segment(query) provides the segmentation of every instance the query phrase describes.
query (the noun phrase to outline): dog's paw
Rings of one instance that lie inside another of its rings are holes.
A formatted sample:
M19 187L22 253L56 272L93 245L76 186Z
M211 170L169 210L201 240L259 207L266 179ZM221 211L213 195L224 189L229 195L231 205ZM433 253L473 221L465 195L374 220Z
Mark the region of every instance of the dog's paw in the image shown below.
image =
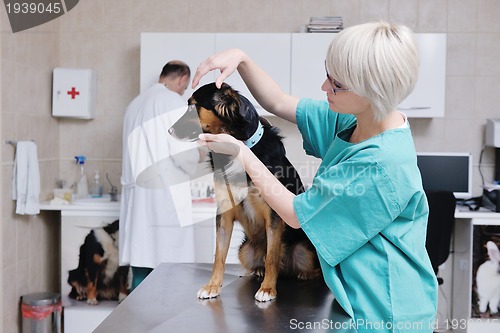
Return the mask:
M270 307L275 305L277 303L268 301L269 302L263 302L255 300L254 303L256 307L262 310L266 310L270 308Z
M253 272L252 270L252 274L258 277L259 278L263 278L265 273L265 269L262 267L258 267L260 268L256 268Z
M220 286L212 285L206 285L199 289L197 296L199 299L203 299L214 298L218 296L219 296L221 287Z
M276 290L268 288L264 289L262 289L262 288L258 290L254 297L257 301L262 302L267 302L272 300L276 298L277 293Z
M127 294L123 293L120 292L118 298L118 303L121 303L127 296Z
M87 304L92 305L97 305L100 303L96 300L98 299L92 298L94 299L87 299Z

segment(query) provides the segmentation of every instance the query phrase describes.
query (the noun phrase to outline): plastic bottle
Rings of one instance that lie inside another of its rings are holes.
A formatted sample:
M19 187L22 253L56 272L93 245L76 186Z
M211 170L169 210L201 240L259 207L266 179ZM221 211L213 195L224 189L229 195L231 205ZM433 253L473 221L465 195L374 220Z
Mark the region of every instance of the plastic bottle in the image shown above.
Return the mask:
M86 158L85 156L75 156L77 167L77 178L75 181L76 187L75 194L77 198L83 198L88 196L88 184L86 175L84 167L84 165Z
M99 171L97 170L96 169L94 176L94 178L90 186L90 196L94 198L98 198L102 197L103 191L102 185L100 179Z

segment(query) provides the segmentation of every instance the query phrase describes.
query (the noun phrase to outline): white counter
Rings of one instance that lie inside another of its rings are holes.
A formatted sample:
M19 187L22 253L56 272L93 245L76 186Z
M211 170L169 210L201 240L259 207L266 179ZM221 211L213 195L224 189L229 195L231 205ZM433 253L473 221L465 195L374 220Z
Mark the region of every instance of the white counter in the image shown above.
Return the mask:
M52 204L48 201L40 203L40 210L53 211L61 211L61 216L119 216L120 206L120 202L116 202L106 201L106 197L97 199L87 199L83 202L76 201L76 202L64 205L58 204ZM216 206L215 202L193 202L193 223L200 222L209 219L214 218L216 213ZM92 204L92 200L96 201Z
M78 216L93 217L97 216L110 217L114 216L118 218L120 209L120 204L116 202L112 203L110 201L109 205L76 205L72 204L64 205L53 205L47 202L40 205L40 210L53 211L60 211L62 216Z

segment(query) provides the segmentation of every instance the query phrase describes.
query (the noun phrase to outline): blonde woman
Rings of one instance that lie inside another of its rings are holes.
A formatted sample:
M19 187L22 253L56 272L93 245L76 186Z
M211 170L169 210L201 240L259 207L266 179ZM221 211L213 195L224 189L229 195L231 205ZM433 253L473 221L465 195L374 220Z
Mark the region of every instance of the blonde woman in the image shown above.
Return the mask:
M325 64L326 78L321 87L326 96L326 101L302 99L284 93L275 82L242 51L235 49L225 51L209 58L199 66L193 80L193 88L203 75L214 69L220 69L221 73L216 82L219 86L233 71L237 70L255 98L267 111L297 124L303 139L303 147L308 154L321 158L322 162L311 186L305 193L294 195L278 182L267 169L244 144L227 135L201 135L200 139L213 149L218 149L210 142L228 142L240 145L239 159L267 202L289 226L303 229L315 246L320 258L324 278L339 304L352 319L358 332L431 332L437 307L437 281L425 248L428 207L416 161L416 154L408 120L396 107L413 89L417 79L419 63L417 49L413 33L407 27L380 21L354 26L343 30L332 42L327 52Z

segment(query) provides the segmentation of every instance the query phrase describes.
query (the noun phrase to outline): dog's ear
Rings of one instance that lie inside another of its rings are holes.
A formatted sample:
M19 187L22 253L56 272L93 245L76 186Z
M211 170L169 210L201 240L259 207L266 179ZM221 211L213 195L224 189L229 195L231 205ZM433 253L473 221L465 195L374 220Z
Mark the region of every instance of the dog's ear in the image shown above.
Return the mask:
M233 89L227 84L223 83L220 89L215 93L213 97L213 101L214 109L218 115L224 118L231 119L235 119L238 115L238 111L240 107L239 95L237 91Z
M115 220L115 221L103 227L103 228L108 234L112 234L118 232L119 228L119 220Z

